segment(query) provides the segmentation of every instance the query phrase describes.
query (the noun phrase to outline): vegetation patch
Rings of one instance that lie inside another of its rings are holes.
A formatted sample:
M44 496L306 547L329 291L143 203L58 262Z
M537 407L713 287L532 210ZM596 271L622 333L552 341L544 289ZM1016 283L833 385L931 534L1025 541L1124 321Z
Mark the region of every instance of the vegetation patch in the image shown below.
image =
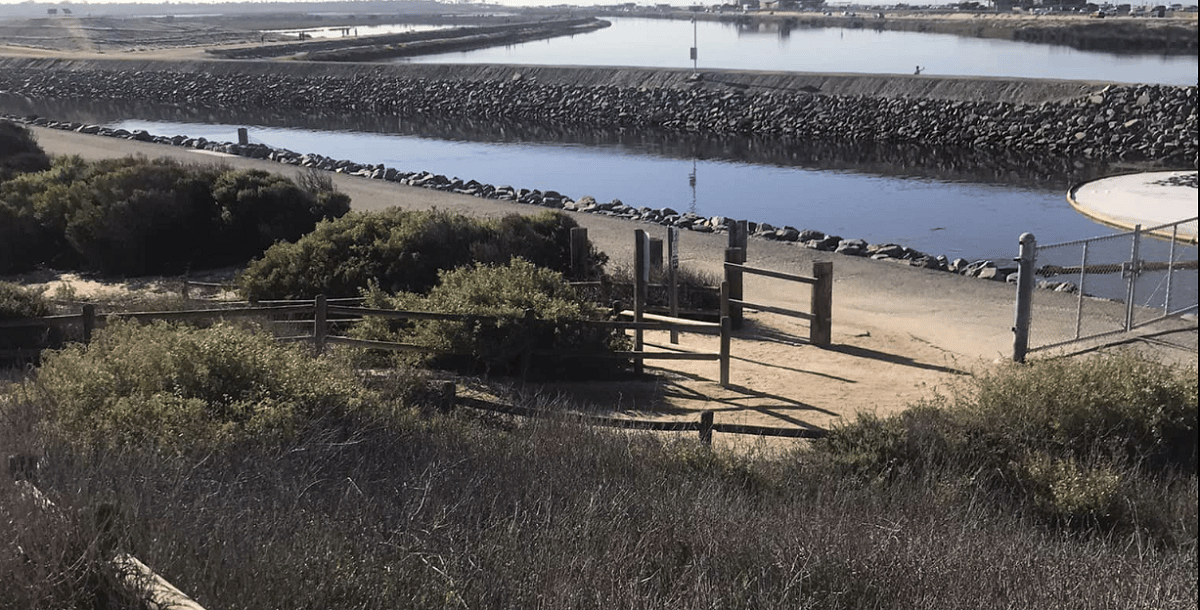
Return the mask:
M44 264L59 268L94 271L109 276L136 276L242 264L280 240L295 240L311 230L319 220L344 215L349 209L349 197L328 189L302 188L289 178L261 171L184 165L169 159L150 160L134 157L90 162L72 156L57 158L46 171L22 174L0 184L0 246L6 256L0 260L0 273L16 273Z
M1157 363L1128 352L1115 356L1040 362L1025 366L1014 365L996 373L982 376L954 396L917 405L890 419L861 414L855 422L836 429L815 446L846 474L873 480L899 477L944 478L985 487L1006 495L1013 504L1035 506L1045 517L1074 525L1144 529L1163 536L1170 528L1157 521L1154 510L1142 510L1145 488L1136 481L1197 473L1197 379L1195 369L1185 370Z
M570 230L579 225L567 215L554 211L528 216L512 214L498 220L474 218L440 211L411 211L393 208L379 212L357 213L319 224L313 232L294 243L280 243L266 251L262 258L251 263L238 280L244 294L251 299L312 298L320 293L330 297L354 297L371 284L386 292L426 292L438 282L438 272L474 263L503 264L518 256L538 266L561 272L570 271ZM592 251L591 268L600 268L606 260L603 254Z
M614 350L628 349L623 333L588 322L604 320L604 314L572 288L561 274L515 257L505 266L478 264L439 273L440 282L426 294L402 293L392 296L373 285L365 294L367 307L471 316L466 320L418 320L402 324L371 317L355 327L354 333L358 338L399 342L420 346L424 351L407 358L409 362L502 374L522 373L544 378L572 378L605 376L624 368L624 361L609 357Z
M146 326L114 320L87 345L76 344L46 356L38 373L38 387L47 404L50 423L66 437L88 446L157 445L179 448L196 448L258 434L287 435L322 418L344 418L363 405L365 396L351 371L330 360L316 360L296 346L281 344L268 334L223 323L199 330L160 322Z

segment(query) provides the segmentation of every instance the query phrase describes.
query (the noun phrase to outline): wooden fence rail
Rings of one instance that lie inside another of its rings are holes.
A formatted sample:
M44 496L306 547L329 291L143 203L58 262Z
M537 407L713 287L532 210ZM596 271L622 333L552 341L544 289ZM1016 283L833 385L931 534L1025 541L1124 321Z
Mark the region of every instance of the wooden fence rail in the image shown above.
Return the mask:
M321 294L312 301L275 301L254 306L154 312L130 312L97 314L93 305L85 305L81 314L64 315L12 320L0 320L0 328L12 328L70 324L81 324L83 328L83 343L90 342L93 327L105 325L112 318L129 319L145 322L158 320L175 321L188 321L224 318L311 314L312 320L295 320L291 322L312 326L313 334L281 336L276 339L286 342L311 341L318 353L323 352L329 343L373 349L449 354L450 353L412 344L361 339L330 334L329 325L343 321L329 316L381 317L390 319L477 322L498 322L499 316L377 309L351 305L333 304ZM580 320L579 323L615 329L632 329L639 334L645 330L670 330L688 332L716 332L722 335L720 353L646 352L639 343L633 351L627 351L598 354L535 349L525 354L526 358L533 355L581 356L632 359L637 367L645 359L720 361L720 385L729 386L729 356L728 325L643 314L644 321L610 320ZM530 309L522 319L529 324L539 323ZM27 356L26 350L8 350L6 356ZM633 312L618 312L619 316Z
M832 261L813 261L812 276L805 276L745 266L745 251L740 248L727 248L724 266L727 287L722 290L722 313L731 317L735 328L739 328L743 317L743 309L751 309L805 320L810 323L810 343L826 347L832 343L832 294L833 278ZM811 285L810 312L752 302L744 298L743 278L746 273L803 284Z
M454 391L451 386L452 404L474 409L533 418L555 418L604 427L653 431L684 432L697 432L701 441L710 445L713 432L746 435L806 439L816 439L826 437L829 431L821 428L784 428L745 424L721 423L714 422L714 411L700 411L698 421L677 421L645 420L577 414L558 413L518 406L493 403L470 397L453 396Z

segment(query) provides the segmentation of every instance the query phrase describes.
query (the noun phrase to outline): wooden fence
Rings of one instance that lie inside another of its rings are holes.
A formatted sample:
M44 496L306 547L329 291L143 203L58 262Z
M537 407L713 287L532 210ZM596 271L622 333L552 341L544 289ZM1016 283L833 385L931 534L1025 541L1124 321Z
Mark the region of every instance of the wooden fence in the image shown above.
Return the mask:
M829 261L813 261L811 277L746 266L748 241L745 221L739 221L730 228L729 245L725 252L725 279L722 289L722 314L731 318L734 329L740 329L743 321L743 309L751 309L806 320L810 325L810 342L815 345L829 347L832 341L832 306L833 264ZM752 302L745 299L743 281L746 274L757 275L811 286L809 311L805 311Z
M340 321L335 316L358 318L370 316L404 320L440 320L466 322L497 322L499 318L492 316L375 309L347 304L358 303L359 299L343 299L331 300L320 295L312 301L273 301L238 307L174 311L148 312L97 313L94 305L84 305L81 313L15 320L0 320L0 328L75 325L81 326L81 342L89 343L95 327L105 325L111 317L144 321L189 321L250 317L307 316L294 322L312 326L311 334L278 336L281 341L310 341L319 354L331 344L396 351L435 351L428 347L405 343L359 339L330 333L330 326ZM640 375L643 360L702 360L719 362L721 385L728 386L730 360L729 351L731 331L727 320L719 324L643 314L640 318L631 312L616 311L617 317L634 317L634 321L622 320L583 320L579 323L614 329L633 329L637 337L634 350L594 354L573 353L560 350L528 349L521 354L526 373L534 356L580 356L628 359L634 362L635 370ZM721 349L718 353L690 352L646 352L640 335L647 330L668 330L703 333L719 333ZM525 312L522 322L533 328L544 323L530 310ZM0 356L20 356L24 355L10 350ZM37 350L28 350L31 357Z

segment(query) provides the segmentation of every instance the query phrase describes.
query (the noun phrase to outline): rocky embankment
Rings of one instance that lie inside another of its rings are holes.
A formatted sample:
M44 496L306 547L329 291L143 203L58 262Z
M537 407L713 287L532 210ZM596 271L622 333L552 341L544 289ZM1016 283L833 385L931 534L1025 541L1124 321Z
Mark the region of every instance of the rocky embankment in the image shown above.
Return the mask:
M185 64L11 60L0 62L0 91L35 98L131 100L192 107L269 108L308 114L329 114L353 110L395 115L457 116L502 122L509 120L604 128L789 136L815 140L862 141L1026 153L1031 156L1146 161L1174 167L1197 166L1197 87L1138 85L1082 87L1077 82L1057 89L1081 88L1079 95L1026 102L1009 90L1045 90L1038 81L854 76L799 78L740 72L715 72L698 75L676 71L612 70L630 85L604 84L604 69L576 69L581 84L569 84L571 69L540 70L510 67L501 68L504 78L471 79L460 74L480 74L469 67L443 66L430 69L353 64L340 71L327 66L283 68L279 63L190 62ZM558 80L550 83L538 77L544 72ZM1018 101L988 101L994 97ZM954 99L961 90L971 94Z
M569 82L570 69L364 66L283 68L280 64L198 63L141 65L117 63L0 61L0 91L35 98L131 100L189 107L264 108L307 114L337 114L352 110L399 116L422 115L613 129L651 129L668 132L785 135L802 139L958 148L1000 155L1022 154L1047 160L1084 158L1135 161L1158 167L1195 167L1197 158L1197 87L1109 85L994 79L935 79L720 72L694 76L671 71L579 69L575 84ZM701 231L723 231L730 220L682 214L670 209L634 208L617 201L602 203L587 198L452 179L429 172L411 172L253 145L214 143L182 136L159 138L77 124L54 125L43 119L37 124L206 149L477 196L609 215ZM753 223L750 230L757 236L848 254L892 259L919 266L1000 279L1010 276L1009 266L986 261L954 261L891 244L875 245L815 231ZM1012 101L964 99L989 93ZM880 94L846 93L874 87ZM481 73L503 74L508 77L478 78ZM1056 97L1045 93L1075 92Z

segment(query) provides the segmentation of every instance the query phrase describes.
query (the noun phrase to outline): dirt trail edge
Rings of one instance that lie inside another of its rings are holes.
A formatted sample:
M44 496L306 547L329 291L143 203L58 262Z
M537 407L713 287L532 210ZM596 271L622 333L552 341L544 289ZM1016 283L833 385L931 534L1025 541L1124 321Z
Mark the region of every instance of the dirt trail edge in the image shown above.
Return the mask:
M865 410L882 414L898 411L951 385L965 376L993 368L1011 355L1014 287L1006 284L813 250L789 244L751 239L748 264L778 271L809 274L814 260L832 260L834 265L833 346L821 348L807 344L808 324L769 314L748 314L746 329L734 335L730 390L719 387L719 368L715 362L655 361L653 381L613 384L597 389L594 384L564 385L536 389L544 393L563 393L593 408L666 419L696 420L698 411L715 410L717 421L777 426L829 426ZM376 210L394 206L410 209L438 209L479 216L537 212L536 208L333 173L335 185L350 196L355 210ZM240 168L254 167L290 175L297 170L276 163L132 141L39 128L33 130L43 148L53 155L75 154L87 159L139 154L149 157L170 157L193 163L218 163ZM588 230L590 239L618 265L631 265L634 229L640 228L657 237L665 237L665 227L573 212L573 217ZM727 236L683 231L681 237L681 265L716 273L720 272ZM747 275L746 300L806 310L809 296L807 287ZM716 338L684 334L681 343L690 349L717 351ZM1164 358L1195 362L1195 353L1166 350ZM665 345L668 337L651 334L648 342ZM717 435L720 442L747 442L727 435Z

